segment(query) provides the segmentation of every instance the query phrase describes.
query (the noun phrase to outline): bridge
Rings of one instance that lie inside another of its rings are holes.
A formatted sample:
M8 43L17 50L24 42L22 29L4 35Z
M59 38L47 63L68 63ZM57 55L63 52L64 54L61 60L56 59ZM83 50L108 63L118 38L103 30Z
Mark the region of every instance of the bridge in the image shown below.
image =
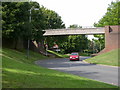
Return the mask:
M120 45L117 43L120 42L120 39L117 38L120 38L120 25L115 25L113 26L107 26L99 28L86 28L72 29L55 29L43 30L46 32L42 35L44 36L48 36L63 35L76 35L85 34L89 35L98 34L105 34L105 49L100 52L102 53L107 52L117 48L120 48Z
M53 29L43 30L46 32L42 35L44 36L48 36L61 35L78 35L83 34L87 35L100 34L105 34L105 30L102 26L101 28L86 28L72 29Z

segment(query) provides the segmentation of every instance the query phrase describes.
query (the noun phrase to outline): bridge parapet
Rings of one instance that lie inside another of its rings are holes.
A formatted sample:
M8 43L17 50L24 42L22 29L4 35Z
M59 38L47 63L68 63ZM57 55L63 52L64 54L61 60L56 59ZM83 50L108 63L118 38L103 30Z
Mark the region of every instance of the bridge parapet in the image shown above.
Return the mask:
M89 35L98 34L104 34L105 32L104 28L102 27L100 28L81 28L77 29L79 28L73 29L55 29L43 30L46 32L42 35L44 36L48 36L59 35L76 35L85 34Z

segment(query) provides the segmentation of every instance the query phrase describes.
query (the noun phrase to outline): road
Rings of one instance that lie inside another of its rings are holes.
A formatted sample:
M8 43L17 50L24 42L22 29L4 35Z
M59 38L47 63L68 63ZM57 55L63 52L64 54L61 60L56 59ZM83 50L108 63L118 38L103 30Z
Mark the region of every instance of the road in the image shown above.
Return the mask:
M99 81L115 85L118 85L118 68L116 67L106 66L102 65L98 65L86 63L82 61L69 61L69 59L67 58L55 58L57 59L45 60L39 60L35 62L38 65L51 69L58 70L64 72L70 73L76 75L88 78ZM81 58L80 56L81 60L83 60L91 57L85 57L81 56Z

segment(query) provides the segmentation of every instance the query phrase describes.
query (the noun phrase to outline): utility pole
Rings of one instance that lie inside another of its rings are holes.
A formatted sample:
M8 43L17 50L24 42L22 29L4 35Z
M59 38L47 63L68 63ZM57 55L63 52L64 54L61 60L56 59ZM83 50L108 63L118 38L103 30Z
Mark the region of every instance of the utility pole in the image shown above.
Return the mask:
M27 52L27 60L29 57L29 53L30 41L29 35L28 34L28 39ZM34 6L29 10L30 12L29 19L29 23L31 23L31 11L34 10L39 10L39 8L34 8ZM30 29L30 28L29 27L29 29Z
M93 46L93 55L94 53L94 42L92 40Z
M100 52L101 50L101 44L99 40L100 48Z
M48 55L47 51L48 49L48 45L47 44L45 45L46 49L46 57Z

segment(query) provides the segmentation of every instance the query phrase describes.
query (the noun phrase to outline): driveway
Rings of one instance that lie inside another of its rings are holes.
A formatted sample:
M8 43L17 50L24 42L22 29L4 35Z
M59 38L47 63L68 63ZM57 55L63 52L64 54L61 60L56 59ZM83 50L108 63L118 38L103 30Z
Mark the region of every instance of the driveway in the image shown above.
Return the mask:
M38 65L51 69L58 70L60 71L69 73L80 76L92 79L99 81L100 81L111 84L116 85L118 85L118 68L116 67L107 66L99 65L92 64L86 63L82 61L69 61L69 59L67 58L55 58L57 59L45 60L39 60L35 62ZM81 58L80 56L81 60L83 60L91 57L85 57L81 56Z

